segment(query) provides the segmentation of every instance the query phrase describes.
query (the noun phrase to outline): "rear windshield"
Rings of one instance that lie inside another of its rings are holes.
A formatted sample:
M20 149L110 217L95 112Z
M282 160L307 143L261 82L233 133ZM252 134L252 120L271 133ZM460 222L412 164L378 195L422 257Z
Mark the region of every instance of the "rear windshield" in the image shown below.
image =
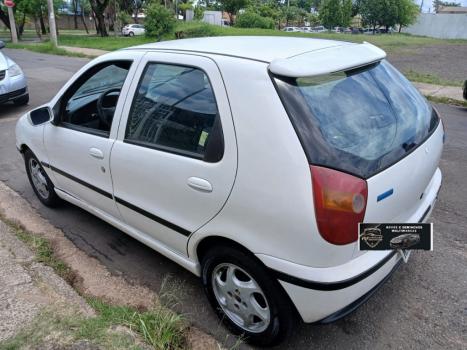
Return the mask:
M310 164L321 165L347 172L363 178L367 178L390 166L419 146L436 128L439 119L429 103L425 99L395 68L386 61L354 70L326 75L301 78L274 77L278 91L301 141Z

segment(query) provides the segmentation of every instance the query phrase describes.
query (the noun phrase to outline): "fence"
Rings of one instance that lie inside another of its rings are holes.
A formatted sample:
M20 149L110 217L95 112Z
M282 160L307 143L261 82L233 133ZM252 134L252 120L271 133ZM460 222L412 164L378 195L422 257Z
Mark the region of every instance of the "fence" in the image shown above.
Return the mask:
M417 20L417 23L402 30L404 32L416 35L426 36L444 39L467 39L467 14L435 14L428 13L424 14L420 14Z

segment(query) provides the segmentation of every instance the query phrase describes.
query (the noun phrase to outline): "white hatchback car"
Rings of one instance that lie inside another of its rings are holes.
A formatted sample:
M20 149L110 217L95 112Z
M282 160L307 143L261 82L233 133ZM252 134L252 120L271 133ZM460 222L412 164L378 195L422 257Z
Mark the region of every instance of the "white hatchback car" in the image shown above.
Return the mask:
M50 102L22 117L17 124L17 148L24 156L27 173L36 194L45 205L54 206L61 198L87 210L178 263L201 278L209 300L220 317L236 333L243 333L252 343L266 345L276 344L293 329L293 321L297 315L305 322L330 322L346 315L366 300L398 266L401 260L395 251L360 252L357 248L357 226L359 222L420 222L428 219L441 185L441 173L438 166L443 146L444 130L437 113L412 85L385 60L385 52L371 45L302 38L263 37L219 37L170 41L130 48L103 55L83 67Z
M144 35L145 33L145 29L144 25L138 24L128 24L122 28L122 34L125 36L135 36Z

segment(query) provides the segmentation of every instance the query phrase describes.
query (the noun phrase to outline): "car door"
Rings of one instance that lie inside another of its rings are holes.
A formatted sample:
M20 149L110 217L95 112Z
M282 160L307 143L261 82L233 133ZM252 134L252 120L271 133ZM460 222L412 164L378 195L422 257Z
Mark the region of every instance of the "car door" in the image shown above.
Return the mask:
M116 136L123 103L123 97L128 88L130 78L134 73L136 66L131 59L124 59L101 62L89 68L70 85L60 98L53 109L56 116L55 121L46 125L44 131L44 142L48 158L47 165L51 168L57 190L61 191L115 217L120 217L112 196L112 184L109 164L111 148ZM101 110L97 107L102 98Z
M217 65L209 58L186 54L160 53L147 53L143 59L136 74L140 78L134 79L122 116L121 127L111 155L111 163L115 198L118 208L127 224L179 254L186 255L188 237L217 214L225 203L233 186L237 164L237 150L232 118L224 85Z

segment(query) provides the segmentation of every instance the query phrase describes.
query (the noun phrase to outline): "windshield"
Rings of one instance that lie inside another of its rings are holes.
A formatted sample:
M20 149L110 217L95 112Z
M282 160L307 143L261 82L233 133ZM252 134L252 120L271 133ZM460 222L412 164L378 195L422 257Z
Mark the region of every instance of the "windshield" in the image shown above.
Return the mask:
M421 144L436 127L439 118L425 99L399 72L386 61L349 71L320 76L301 78L293 78L275 77L276 85L311 164L326 166L367 178L373 175L396 162Z

